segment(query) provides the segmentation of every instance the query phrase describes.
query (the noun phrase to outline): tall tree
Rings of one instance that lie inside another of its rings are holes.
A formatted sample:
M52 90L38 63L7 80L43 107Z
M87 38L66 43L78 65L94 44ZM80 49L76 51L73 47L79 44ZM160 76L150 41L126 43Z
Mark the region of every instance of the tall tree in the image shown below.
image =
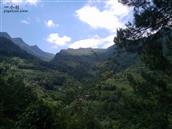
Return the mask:
M133 23L130 23L126 26L128 26L128 28L122 31L123 30L118 30L123 32L121 32L122 34L128 38L137 39L142 37L146 35L151 35L154 30L155 32L165 27L172 27L172 1L170 0L120 0L118 1L126 5L131 6L134 8L134 19Z
M132 95L124 95L122 105L120 110L119 108L120 116L120 128L129 129L172 129L172 117L171 113L172 106L170 102L172 101L172 68L171 70L172 62L166 57L165 51L171 51L172 49L166 44L172 44L171 40L165 37L169 37L172 38L171 31L172 23L172 1L170 0L119 0L124 4L134 7L134 16L135 18L133 23L128 24L128 28L123 30L123 29L118 30L117 35L114 41L119 45L126 48L127 47L133 45L132 43L137 46L141 41L142 43L143 50L141 54L142 60L145 64L146 68L141 74L141 79L136 77L135 78L133 74L128 76L128 80L133 90ZM163 50L165 45L168 50ZM169 34L163 33L169 31L171 32ZM172 54L168 57L172 60Z

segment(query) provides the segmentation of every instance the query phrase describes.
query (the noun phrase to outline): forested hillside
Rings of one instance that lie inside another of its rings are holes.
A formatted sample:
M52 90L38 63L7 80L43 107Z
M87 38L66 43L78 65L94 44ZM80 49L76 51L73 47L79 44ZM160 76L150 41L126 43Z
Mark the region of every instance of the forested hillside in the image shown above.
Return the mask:
M131 0L120 0L124 5L134 7L135 19L134 23L129 23L125 29L118 29L117 35L114 39L114 45L107 49L97 49L87 48L60 50L51 61L44 61L20 47L8 36L4 33L0 35L0 129L172 129L172 39L172 4L171 0L154 0L150 3L149 1ZM36 47L30 47L31 49L39 49ZM142 11L138 11L141 7Z
M53 54L42 51L39 47L35 45L36 46L31 46L25 43L22 38L12 38L8 33L4 32L0 32L0 37L3 37L8 39L9 40L10 40L16 45L25 51L29 54L30 54L44 61L48 61L52 60L54 56Z

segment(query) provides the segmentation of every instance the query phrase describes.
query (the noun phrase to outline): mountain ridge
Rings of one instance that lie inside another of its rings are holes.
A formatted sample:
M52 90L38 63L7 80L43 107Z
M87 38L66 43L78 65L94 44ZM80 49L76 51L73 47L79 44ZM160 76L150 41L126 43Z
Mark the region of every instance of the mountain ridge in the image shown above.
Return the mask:
M98 74L99 76L100 74L100 70L103 65L105 65L115 72L118 72L128 67L133 64L138 62L138 54L134 53L131 53L119 47L117 47L114 43L114 45L106 49L98 49L88 48L70 49L72 48L62 50L55 55L54 58L47 62L46 66L49 67L53 68L61 72L64 72L72 76L76 79L80 81L91 80L92 82L92 78L96 78ZM22 38L14 38L10 40L28 53L40 59L40 56L35 56L35 54L31 52L35 51L39 53L40 52L41 53L42 52L40 48L36 45L30 46L25 43ZM5 35L7 39L8 38L11 37L6 33L2 34ZM111 61L111 65L107 65L109 61Z
M9 39L5 37L0 37L0 46L1 44L0 51L0 57L16 57L14 56L26 59L34 59L34 56L33 56L29 54L25 51L20 48L20 47L13 43L14 42Z
M54 56L55 55L47 52L45 52L42 50L37 46L36 48L32 46L36 46L35 45L31 46L26 43L25 43L23 39L19 37L15 38L13 38L6 32L0 32L0 37L4 37L10 40L11 40L22 49L29 53L30 54L37 57L42 60L45 61L51 61L49 60L53 59Z

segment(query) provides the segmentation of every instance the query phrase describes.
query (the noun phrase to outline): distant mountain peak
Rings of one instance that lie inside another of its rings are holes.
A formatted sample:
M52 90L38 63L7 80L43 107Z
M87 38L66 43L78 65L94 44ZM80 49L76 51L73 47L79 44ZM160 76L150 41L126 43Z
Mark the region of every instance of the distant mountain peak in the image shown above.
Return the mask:
M33 46L29 46L35 49L42 50L36 45L31 45Z
M45 61L49 61L53 59L54 55L54 54L49 53L45 52L42 50L36 45L31 46L26 43L25 42L22 38L19 37L15 38L11 38L11 36L6 32L0 32L0 37L2 37L6 38L10 40L15 44L21 48L21 49L34 56L40 59Z
M22 38L18 37L12 39L17 40L23 42L24 42Z
M79 48L77 49L69 48L67 49L63 49L57 54L67 55L71 55L78 56L76 55L81 56L85 56L92 55L98 52L99 53L104 52L107 50L105 49L101 49L87 48Z
M4 37L10 39L11 39L11 36L6 32L0 32L0 37Z
M19 57L25 59L34 59L34 56L31 55L22 49L17 45L13 42L14 41L8 38L5 37L7 36L0 36L0 47L1 45L0 50L0 56L3 57Z

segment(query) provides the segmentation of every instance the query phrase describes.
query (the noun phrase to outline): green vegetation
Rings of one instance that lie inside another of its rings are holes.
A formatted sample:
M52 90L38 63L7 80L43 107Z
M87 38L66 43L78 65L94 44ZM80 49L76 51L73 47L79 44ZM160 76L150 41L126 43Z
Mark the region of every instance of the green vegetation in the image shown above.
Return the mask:
M30 46L23 41L23 39L19 38L11 38L9 34L5 32L0 32L0 37L4 37L9 40L10 40L21 49L28 53L29 54L38 58L44 61L49 61L53 59L54 55L55 54L48 53L41 50L38 46L34 45L35 46Z
M150 21L145 23L144 18L151 15L150 7L156 10L161 9L161 13L166 14L162 19L168 16L171 6L171 1L166 0L157 2L155 0L153 7L144 5L149 3L143 3L138 5L138 0L131 1L129 0L122 0L123 3L132 6L136 8L141 7L148 7L141 13L135 12L136 26L128 28L124 30L119 30L115 39L116 45L106 50L79 49L75 51L71 49L58 53L51 62L45 62L29 54L14 43L9 38L0 37L0 51L0 129L172 129L172 41L172 31L167 21L162 23L160 28L158 28L157 33L151 34L146 37L140 37L138 30L145 26L149 26L149 29L156 30L156 26ZM132 33L134 29L139 34ZM171 19L167 19L169 24ZM159 20L159 17L153 20ZM128 38L128 35L133 36Z

